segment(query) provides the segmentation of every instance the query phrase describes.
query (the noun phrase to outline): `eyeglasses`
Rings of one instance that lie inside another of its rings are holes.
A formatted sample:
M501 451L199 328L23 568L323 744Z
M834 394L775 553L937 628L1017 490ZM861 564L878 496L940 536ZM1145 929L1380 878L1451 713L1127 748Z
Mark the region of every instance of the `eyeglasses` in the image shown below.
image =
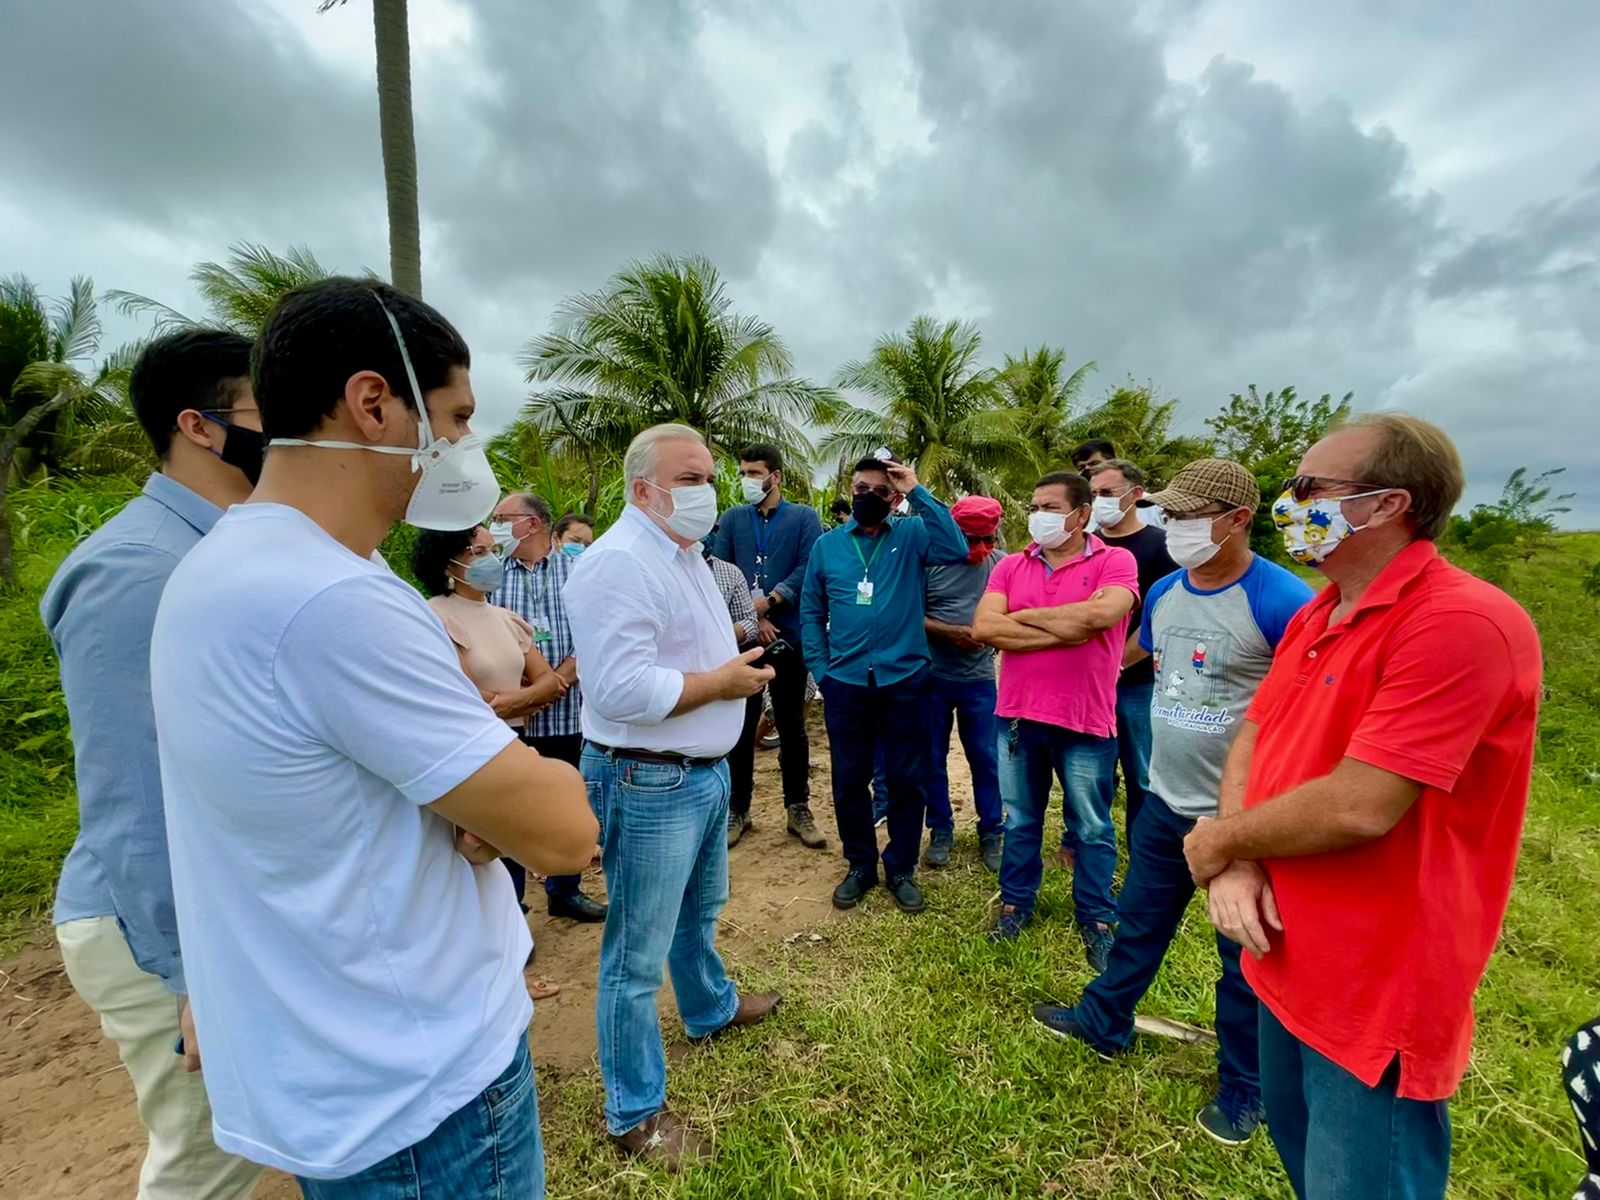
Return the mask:
M1287 480L1284 485L1284 490L1290 493L1296 502L1305 503L1316 493L1339 487L1349 487L1379 491L1389 490L1383 486L1355 480L1307 475L1297 475Z
M1133 490L1133 485L1129 485L1121 491L1116 491L1108 488L1104 490L1096 489L1091 489L1091 495L1096 498L1113 498L1120 499L1124 497Z
M871 494L883 499L890 499L894 494L893 489L887 486L871 486L863 484L855 484L852 489L852 494L856 496Z

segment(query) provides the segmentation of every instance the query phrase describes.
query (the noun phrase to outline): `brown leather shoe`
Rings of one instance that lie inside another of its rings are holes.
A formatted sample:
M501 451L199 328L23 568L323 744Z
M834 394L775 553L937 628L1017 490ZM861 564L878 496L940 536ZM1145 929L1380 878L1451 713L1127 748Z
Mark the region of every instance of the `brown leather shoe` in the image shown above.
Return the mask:
M709 1143L673 1112L663 1109L623 1135L612 1135L612 1139L628 1156L659 1167L671 1173L677 1173L687 1165L710 1159L711 1151Z
M709 1034L690 1039L697 1044L706 1042L733 1028L758 1024L769 1016L781 1004L782 997L780 993L774 992L751 994L740 994L738 1009L732 1019L723 1026Z

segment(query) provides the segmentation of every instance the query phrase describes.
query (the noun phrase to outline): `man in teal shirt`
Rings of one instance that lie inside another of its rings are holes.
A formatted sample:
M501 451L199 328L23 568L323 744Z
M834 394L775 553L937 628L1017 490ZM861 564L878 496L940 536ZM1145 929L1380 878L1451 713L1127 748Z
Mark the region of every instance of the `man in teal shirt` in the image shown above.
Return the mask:
M924 624L925 567L966 561L967 541L945 506L919 485L911 467L870 458L857 463L852 479L852 520L818 538L811 551L801 602L802 643L808 668L822 691L830 747L836 819L850 871L832 895L836 908L852 908L877 881L878 853L869 794L877 748L882 743L890 796L888 818L890 841L882 856L887 887L902 910L918 913L925 905L912 879L920 847L930 763L925 715L930 656ZM890 510L899 497L908 498L915 515L890 520Z

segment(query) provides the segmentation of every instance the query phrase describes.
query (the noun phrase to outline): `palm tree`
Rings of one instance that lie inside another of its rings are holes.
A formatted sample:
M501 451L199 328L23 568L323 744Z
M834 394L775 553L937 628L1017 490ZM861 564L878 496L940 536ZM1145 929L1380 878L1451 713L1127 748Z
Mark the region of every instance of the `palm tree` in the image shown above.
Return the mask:
M879 401L882 407L846 406L839 413L834 431L823 439L820 449L826 457L844 462L868 455L881 444L914 467L926 483L952 491L995 491L1003 468L1020 453L1009 414L1003 407L997 372L976 366L982 338L972 323L952 321L941 324L928 315L915 317L905 333L881 336L867 359L849 362L838 372L837 387L861 391Z
M125 384L131 351L119 352L88 373L84 365L98 353L101 329L92 281L86 277L73 278L68 296L47 306L30 280L17 276L0 280L0 583L15 584L16 578L8 503L9 488L31 469L60 469L71 450L73 437L82 426L113 418L125 408Z
M257 244L242 242L231 246L225 263L206 261L197 264L188 276L210 309L208 319L198 321L157 300L135 293L113 290L105 295L124 315L154 317L153 334L160 334L173 329L206 326L223 327L248 337L257 336L282 294L301 285L325 278L331 274L305 246L291 246L283 256Z
M420 298L422 294L417 171L410 74L407 0L373 0L380 134L389 227L391 281L398 289ZM319 14L342 4L346 0L320 0Z
M1094 438L1105 438L1114 444L1120 457L1131 461L1141 468L1148 478L1151 490L1168 481L1177 470L1187 463L1214 453L1214 442L1203 436L1173 434L1170 428L1179 408L1177 399L1159 399L1151 384L1136 385L1130 382L1112 390L1098 406L1086 413L1076 422L1071 435L1074 442Z
M1065 352L1058 348L1043 346L1032 352L1025 350L1020 357L1007 356L996 380L1002 405L1011 412L1011 428L1019 450L1025 455L1030 474L1038 476L1068 464L1068 454L1078 440L1074 435L1074 422L1083 384L1097 364L1089 361L1063 379Z
M834 392L792 375L792 358L771 326L754 317L736 314L713 263L702 257L661 255L647 262L633 262L598 291L569 297L558 310L550 332L529 342L520 358L529 382L550 385L532 395L522 417L543 433L552 452L584 460L597 489L600 466L616 460L636 433L659 422L680 422L700 430L714 450L731 457L753 442L772 442L800 466L810 458L811 444L802 426L827 424L836 411Z

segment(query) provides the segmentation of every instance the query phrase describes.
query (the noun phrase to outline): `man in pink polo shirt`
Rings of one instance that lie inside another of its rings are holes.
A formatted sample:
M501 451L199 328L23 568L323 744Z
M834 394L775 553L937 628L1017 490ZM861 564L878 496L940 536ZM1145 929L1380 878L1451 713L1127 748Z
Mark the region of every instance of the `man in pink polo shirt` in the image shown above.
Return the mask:
M972 623L974 637L1001 650L998 697L1000 786L1005 813L1005 839L1000 874L1002 909L989 935L994 940L1013 940L1030 921L1042 873L1040 851L1052 776L1061 779L1069 824L1078 848L1073 887L1074 905L1091 967L1103 971L1111 945L1115 906L1111 891L1117 855L1111 808L1116 747L1116 687L1130 612L1138 597L1137 562L1131 553L1085 533L1091 502L1089 483L1078 473L1059 472L1040 479L1029 507L1029 546L997 563Z

